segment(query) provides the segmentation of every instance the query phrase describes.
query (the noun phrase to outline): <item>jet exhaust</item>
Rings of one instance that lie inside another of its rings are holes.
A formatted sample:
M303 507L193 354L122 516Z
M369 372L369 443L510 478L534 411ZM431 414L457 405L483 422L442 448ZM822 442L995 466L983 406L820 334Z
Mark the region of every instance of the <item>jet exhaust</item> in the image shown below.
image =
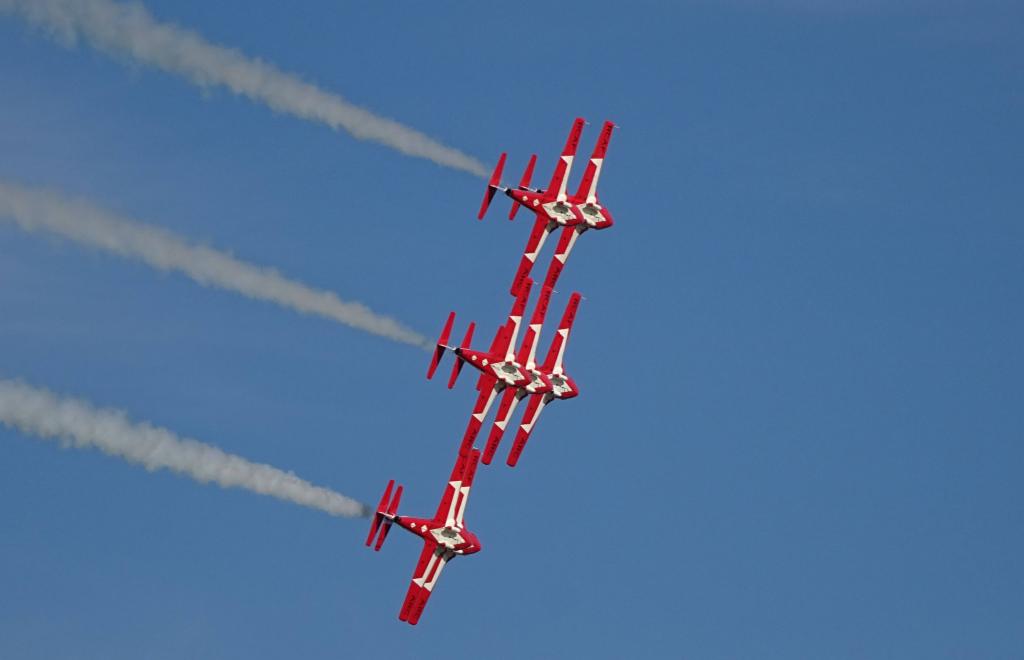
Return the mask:
M142 262L162 271L178 271L201 284L239 293L250 298L272 302L302 313L320 316L398 342L433 350L433 342L393 319L376 313L361 303L340 300L334 292L315 289L281 275L272 268L256 266L209 247L191 244L171 232L110 214L83 201L65 198L53 192L0 181L0 218L10 218L25 231L46 230L73 241Z
M144 6L137 3L123 4L105 0L0 0L0 11L18 14L30 23L46 30L62 44L72 48L80 38L99 50L131 59L180 76L202 88L221 87L280 112L345 131L357 139L377 142L409 156L427 159L439 165L486 177L488 169L478 160L398 122L377 115L342 98L238 50L210 43L197 33L154 18Z
M97 409L84 400L60 397L45 389L35 388L17 380L0 379L0 423L41 439L59 441L64 447L93 448L153 471L164 469L189 477L201 483L215 483L225 488L240 488L325 512L333 516L353 518L370 516L373 512L369 506L329 489L311 484L293 474L265 464L255 463L199 441L180 437L168 429L131 421L124 412L113 409Z

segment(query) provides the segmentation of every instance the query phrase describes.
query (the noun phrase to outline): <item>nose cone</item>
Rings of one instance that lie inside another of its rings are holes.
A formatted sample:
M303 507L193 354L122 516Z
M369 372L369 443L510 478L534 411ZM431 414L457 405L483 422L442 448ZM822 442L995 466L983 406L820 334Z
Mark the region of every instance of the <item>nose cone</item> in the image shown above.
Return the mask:
M566 399L575 397L579 395L579 389L575 381L571 377L565 376L566 383L569 387L570 391L565 394L561 397Z
M615 223L611 214L606 208L602 208L600 212L602 217L602 221L596 229L604 229L612 226Z

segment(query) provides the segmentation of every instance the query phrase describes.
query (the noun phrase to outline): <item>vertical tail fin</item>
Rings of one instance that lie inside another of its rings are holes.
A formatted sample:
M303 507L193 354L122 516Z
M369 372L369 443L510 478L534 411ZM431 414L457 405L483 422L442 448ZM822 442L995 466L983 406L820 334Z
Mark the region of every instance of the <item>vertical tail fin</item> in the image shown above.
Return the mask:
M495 194L500 187L500 181L507 154L504 151L500 156L497 164L489 181L478 215L478 219L482 220Z
M532 154L519 184L519 189L524 189L528 188L530 183L535 166L537 158L536 154ZM520 206L520 202L514 200L508 217L510 221L513 220Z
M374 547L375 552L380 550L392 526L403 491L403 488L400 484L397 489L393 500L387 511L387 515L384 519L384 525Z

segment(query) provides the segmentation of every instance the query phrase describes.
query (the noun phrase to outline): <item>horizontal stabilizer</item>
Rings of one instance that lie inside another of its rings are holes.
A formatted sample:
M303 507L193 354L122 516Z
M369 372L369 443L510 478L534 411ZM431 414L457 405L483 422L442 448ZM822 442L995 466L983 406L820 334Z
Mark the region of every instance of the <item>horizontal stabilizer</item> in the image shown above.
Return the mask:
M379 552L392 526L396 514L403 490L403 486L399 485L396 491L393 499L387 510L386 515L382 516L383 520L383 527L377 540L374 550Z
M453 310L450 314L438 339L427 375L427 379L431 379L435 372L446 347L447 347L455 317L455 313Z
M459 355L456 359L448 383L448 388L452 389L463 367L465 360ZM467 328L466 333L460 346L461 349L469 349L471 344L475 328L475 323L471 322Z
M390 480L379 503L372 520L370 531L365 544L369 547L377 535L377 540L374 546L375 552L380 550L389 532L397 513L398 506L402 495L403 488L400 484L392 497L392 489L395 484L395 480Z
M400 502L403 490L403 486L399 485L395 493L394 498L389 506L387 510L387 515L393 516L397 514L398 507Z
M385 511L395 482L394 480L390 480L378 505L374 513L369 534L366 541L366 545L370 546L378 531L381 519L380 512Z
M392 526L392 520L385 520L381 530L380 534L374 547L374 551L379 551L381 548Z
M496 192L500 187L500 181L507 154L504 151L500 156L497 164L489 181L478 215L478 219L482 220Z

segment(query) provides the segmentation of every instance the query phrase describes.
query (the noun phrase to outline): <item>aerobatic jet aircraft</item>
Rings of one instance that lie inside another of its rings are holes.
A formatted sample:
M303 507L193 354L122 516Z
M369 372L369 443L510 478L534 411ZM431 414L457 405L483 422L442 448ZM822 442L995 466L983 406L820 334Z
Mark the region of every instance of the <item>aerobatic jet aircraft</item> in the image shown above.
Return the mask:
M515 467L544 407L552 401L558 399L569 399L578 396L579 390L575 382L564 370L563 359L565 350L581 297L578 292L574 291L566 308L544 363L539 367L539 371L550 386L547 391L539 391L532 394L523 415L522 421L507 460L507 465ZM504 428L496 436L499 442Z
M461 371L463 365L467 362L481 372L476 387L479 394L459 451L465 452L469 450L495 397L507 387L519 387L529 385L534 379L516 362L514 348L532 283L529 277L520 289L506 323L499 328L488 351L478 351L470 348L475 325L471 322L460 346L456 347L448 345L450 335L456 312L451 312L439 338L427 375L428 379L432 378L445 350L452 350L456 357L448 384L449 389L453 387Z
M590 229L600 230L608 228L614 223L611 213L599 203L597 193L598 182L612 132L616 125L609 121L605 121L600 134L577 191L568 201L576 208L583 219L581 223L564 227L544 281L544 286L554 287L574 245L579 236Z
M500 180L507 153L502 153L490 180L478 216L479 220L483 218L496 192L500 190L513 199L513 206L508 218L512 218L521 204L536 215L536 220L511 288L512 295L517 295L529 273L548 235L559 226L568 227L584 222L584 218L576 206L569 203L566 189L568 178L585 122L584 118L576 118L547 190L543 191L530 189L528 185L537 157L532 155L519 187L515 189L502 186Z
M540 333L546 314L552 291L551 287L543 287L526 330L522 344L516 356L517 363L530 377L530 382L525 385L506 388L495 417L495 419L482 456L482 463L490 464L509 420L519 402L528 395L549 392L553 388L547 377L536 368L536 352Z
M445 565L456 556L477 553L482 547L476 535L464 528L465 509L480 456L479 450L473 449L469 452L460 452L435 515L430 519L401 516L397 512L403 486L398 486L390 503L394 479L389 482L373 518L366 543L369 547L380 530L374 549L379 551L393 523L421 537L425 542L398 618L412 625L417 623Z
M490 182L478 217L482 218L495 192L501 190L514 200L508 219L513 219L521 203L526 205L538 215L511 288L514 295L520 281L528 275L548 234L561 225L563 230L543 284L553 288L578 237L589 229L605 229L615 224L611 214L598 200L597 187L612 132L617 125L609 121L605 122L576 193L568 197L566 190L569 169L574 159L583 122L578 118L574 125L551 184L546 191L529 187L537 155L532 155L517 189L500 186L500 177L507 154L502 154ZM548 208L560 210L558 213L548 213ZM571 215L564 210L567 205L571 211ZM566 171L560 172L564 163ZM552 201L544 203L549 197Z

